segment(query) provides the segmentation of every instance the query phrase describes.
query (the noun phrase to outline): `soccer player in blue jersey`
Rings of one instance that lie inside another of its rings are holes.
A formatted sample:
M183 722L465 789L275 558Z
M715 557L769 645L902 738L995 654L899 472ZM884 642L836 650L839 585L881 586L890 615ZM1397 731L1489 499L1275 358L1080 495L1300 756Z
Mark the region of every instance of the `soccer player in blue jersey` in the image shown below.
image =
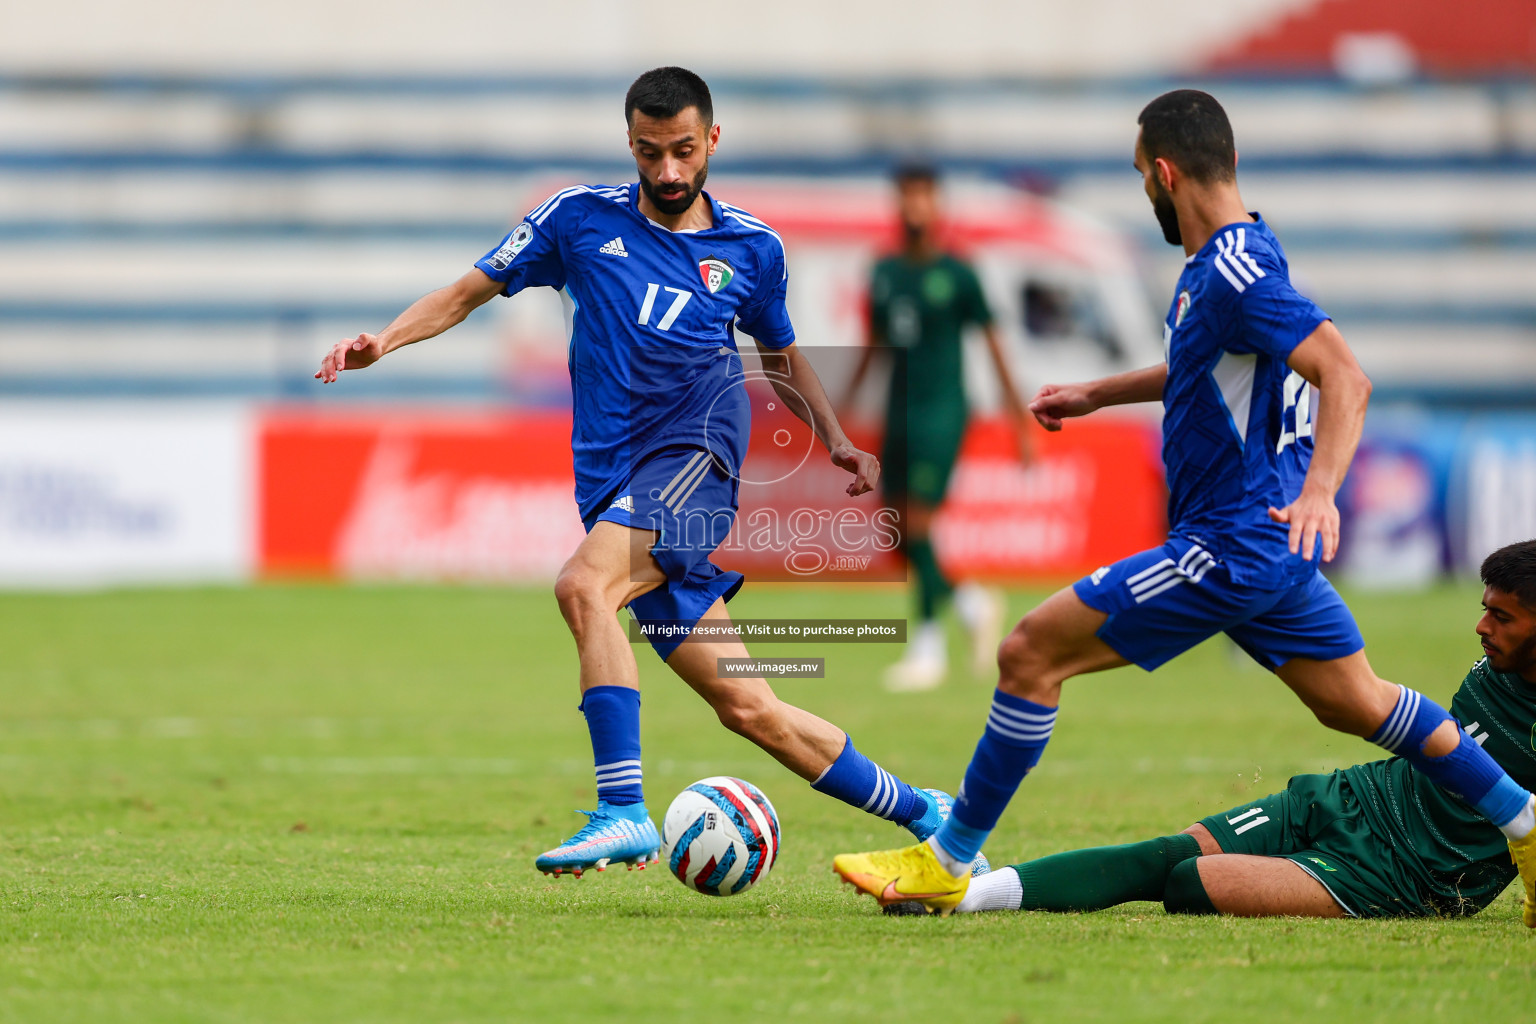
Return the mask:
M1054 595L1024 618L999 646L1000 680L984 730L949 818L933 837L911 848L835 857L837 873L884 904L913 901L944 915L960 904L969 883L965 869L1050 739L1065 679L1133 663L1149 671L1221 631L1292 689L1325 725L1375 742L1475 809L1503 832L1524 884L1528 924L1536 925L1536 803L1442 708L1413 690L1382 680L1373 673L1352 615L1317 567L1337 552L1340 522L1334 499L1359 441L1371 385L1326 313L1291 287L1285 254L1264 220L1246 209L1237 188L1234 139L1226 114L1213 96L1180 89L1157 98L1142 111L1134 161L1167 242L1183 246L1188 258L1165 322L1165 364L1092 382L1042 388L1030 407L1047 430L1109 405L1161 400L1171 531L1166 544L1107 566Z
M763 678L718 677L717 660L747 655L739 639L682 641L705 620L716 633L730 624L724 604L743 585L740 573L722 571L708 560L735 520L739 470L746 455L750 417L734 327L753 337L780 399L809 424L835 464L852 474L848 494L868 493L878 480L879 461L849 443L811 366L799 350L786 308L787 269L782 241L767 224L702 190L720 136L706 82L688 70L665 66L640 75L625 96L625 115L639 180L620 186L572 186L549 197L458 281L417 301L383 331L338 342L315 377L330 383L343 371L365 368L393 350L443 333L491 298L539 285L561 290L569 311L576 499L588 535L560 572L554 591L580 656L581 705L594 751L598 805L583 828L536 860L538 869L555 875L654 859L660 842L643 800L638 666L616 613L625 606L645 626L657 654L713 707L723 725L750 739L820 791L928 837L949 811L947 794L913 788L861 755L843 730L777 699Z

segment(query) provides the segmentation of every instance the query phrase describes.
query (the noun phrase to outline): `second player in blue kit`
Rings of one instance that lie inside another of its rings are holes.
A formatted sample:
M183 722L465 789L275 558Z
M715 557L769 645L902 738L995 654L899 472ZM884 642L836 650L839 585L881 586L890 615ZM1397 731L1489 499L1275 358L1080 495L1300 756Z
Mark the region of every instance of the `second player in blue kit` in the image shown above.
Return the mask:
M1222 630L1265 667L1275 669L1295 657L1330 661L1359 651L1365 645L1346 606L1316 567L1324 539L1319 535L1306 551L1288 549L1286 530L1271 518L1269 510L1287 507L1303 487L1313 451L1313 390L1305 378L1286 363L1294 350L1330 318L1291 286L1284 252L1264 221L1255 215L1252 222L1219 231L1187 260L1166 319L1163 456L1170 495L1169 522L1174 524L1168 544L1123 560L1080 581L1072 588L1085 605L1110 616L1097 635L1126 660L1150 670Z
M1536 928L1536 802L1440 707L1420 693L1376 677L1350 612L1317 567L1337 552L1339 519L1334 500L1359 441L1371 386L1328 315L1292 287L1284 253L1262 218L1248 211L1237 189L1235 144L1226 113L1212 96L1180 89L1157 98L1143 110L1133 159L1166 241L1184 247L1187 259L1165 322L1165 363L1086 384L1046 386L1030 406L1047 430L1106 406L1161 400L1171 535L1165 545L1100 569L1045 601L1018 624L998 649L1000 677L984 730L957 794L953 813L933 837L915 847L835 857L834 870L885 905L911 901L939 914L951 913L967 892L968 866L1050 741L1063 682L1075 676L1131 664L1152 668L1223 631L1294 691L1323 724L1376 742L1504 832L1523 883L1526 924ZM1300 872L1290 861L1273 870ZM1189 881L1198 889L1203 865ZM1262 887L1272 875L1247 882Z
M640 75L625 96L625 115L639 180L618 186L574 185L546 198L458 281L417 301L378 335L360 335L334 345L316 376L325 382L370 365L392 350L441 334L491 298L538 286L559 290L567 306L573 410L572 444L576 502L588 536L561 569L554 592L580 657L581 705L592 745L598 806L574 835L537 858L539 871L577 874L618 861L643 866L656 855L660 840L644 800L638 667L616 613L627 607L670 668L711 704L723 725L755 742L819 791L927 837L951 810L947 793L913 788L860 753L842 729L776 698L765 679L719 676L720 659L747 657L724 606L742 584L741 574L720 570L709 558L735 521L739 475L747 450L751 414L735 330L751 336L780 400L809 425L835 465L851 473L848 495L867 494L879 479L878 460L848 443L811 365L799 351L785 304L788 274L782 240L765 222L702 191L719 133L707 84L686 69L667 67Z

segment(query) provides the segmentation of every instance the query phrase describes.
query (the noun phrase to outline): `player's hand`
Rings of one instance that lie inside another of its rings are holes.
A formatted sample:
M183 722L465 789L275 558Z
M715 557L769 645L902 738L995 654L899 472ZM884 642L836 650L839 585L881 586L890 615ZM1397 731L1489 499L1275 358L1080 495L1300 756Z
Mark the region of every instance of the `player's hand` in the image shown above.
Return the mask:
M854 480L846 487L846 493L850 496L856 496L872 490L879 480L881 469L879 460L873 455L845 442L832 448L830 452L831 461L837 466L854 474Z
M1340 529L1340 515L1332 496L1310 492L1304 489L1296 501L1282 509L1268 508L1268 514L1273 522L1289 525L1289 549L1292 554L1300 552L1305 560L1312 560L1318 536L1322 538L1322 562L1331 562L1337 552Z
M313 376L326 383L334 382L341 371L365 368L380 359L384 353L379 336L363 333L358 336L336 343L324 358L320 370Z
M1094 412L1098 407L1091 397L1086 385L1080 384L1046 385L1041 388L1034 399L1029 403L1029 410L1044 429L1052 431L1061 430L1065 418L1084 416Z

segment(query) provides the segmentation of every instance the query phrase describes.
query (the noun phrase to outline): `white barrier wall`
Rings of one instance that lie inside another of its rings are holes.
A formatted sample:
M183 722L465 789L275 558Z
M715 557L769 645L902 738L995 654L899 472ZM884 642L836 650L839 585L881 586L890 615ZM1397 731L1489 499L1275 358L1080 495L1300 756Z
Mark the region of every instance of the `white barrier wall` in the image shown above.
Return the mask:
M92 586L126 582L191 582L247 579L254 571L254 420L248 411L234 407L160 407L136 404L10 404L0 408L0 585Z
M742 73L849 75L875 73L1010 75L1132 74L1185 69L1225 42L1312 0L1230 0L1216 4L1182 0L1083 0L1068 5L1050 0L953 0L945 4L892 3L887 0L784 0L771 6L728 2L689 8L670 8L621 0L573 0L541 4L522 0L367 0L267 0L259 5L216 0L159 0L131 5L111 0L83 0L69 5L9 4L0 38L0 62L13 71L157 69L214 72L265 70L376 74L429 71L493 74L604 71L622 77L664 62Z

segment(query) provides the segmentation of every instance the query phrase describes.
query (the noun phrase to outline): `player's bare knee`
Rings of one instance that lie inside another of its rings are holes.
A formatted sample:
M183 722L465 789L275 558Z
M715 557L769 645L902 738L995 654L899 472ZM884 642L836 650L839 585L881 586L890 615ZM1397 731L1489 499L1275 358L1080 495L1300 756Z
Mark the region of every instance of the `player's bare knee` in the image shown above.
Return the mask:
M1223 853L1221 847L1203 823L1196 822L1181 833L1193 837L1197 842L1202 856L1217 855Z
M1330 729L1353 735L1365 737L1371 735L1380 724L1372 719L1371 710L1356 703L1338 699L1323 699L1310 702L1309 707L1319 723Z
M587 566L567 564L555 581L554 593L562 614L573 631L583 630L594 616L611 614L613 610L606 607L607 602L605 588L599 576Z
M999 688L1006 693L1032 700L1052 697L1059 691L1060 681L1052 672L1051 660L1026 617L1000 642L997 658L1000 677Z
M1028 674L1029 670L1033 667L1036 657L1032 649L1025 622L1020 622L1014 629L1004 636L997 649L997 665L1004 678Z
M554 594L559 606L569 619L572 612L578 609L589 586L588 582L579 568L572 568L569 564L561 570L554 583Z

